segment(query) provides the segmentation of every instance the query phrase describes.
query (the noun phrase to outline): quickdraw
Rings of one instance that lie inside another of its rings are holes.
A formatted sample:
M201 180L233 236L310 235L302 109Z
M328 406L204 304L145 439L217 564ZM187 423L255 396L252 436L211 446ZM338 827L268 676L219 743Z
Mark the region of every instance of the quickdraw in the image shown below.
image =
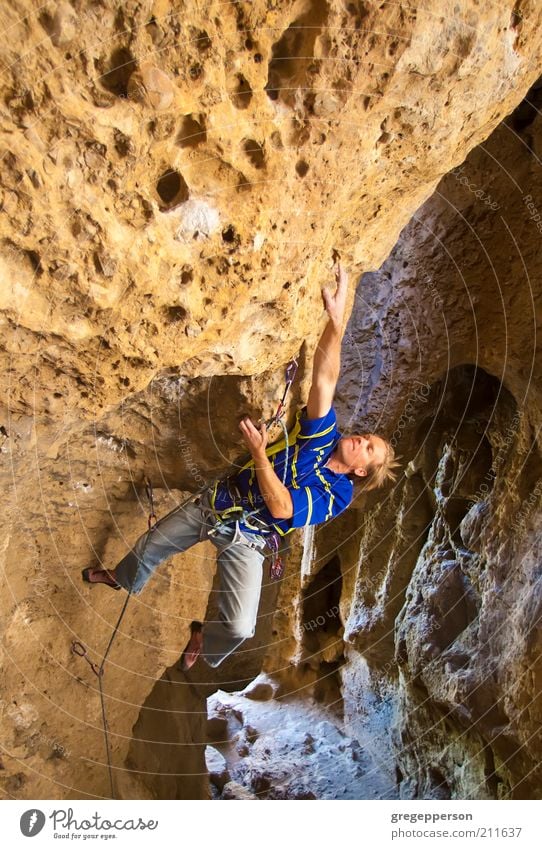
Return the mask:
M148 519L148 531L152 530L157 523L157 517L155 512L153 491L152 484L149 478L145 476L145 488L150 507L150 511Z
M83 657L90 666L95 675L99 676L103 674L103 670L95 663L90 660L88 656L86 647L79 641L74 640L72 643L71 649L73 653L81 657Z
M275 415L265 423L267 427L271 426L273 424L280 423L283 417L285 408L285 402L289 391L297 373L298 363L295 357L288 365L285 372L286 384L282 398L279 403Z
M268 540L268 544L273 553L273 558L270 567L270 579L272 582L280 580L284 574L284 563L280 555L279 550L280 544L278 534L274 533Z

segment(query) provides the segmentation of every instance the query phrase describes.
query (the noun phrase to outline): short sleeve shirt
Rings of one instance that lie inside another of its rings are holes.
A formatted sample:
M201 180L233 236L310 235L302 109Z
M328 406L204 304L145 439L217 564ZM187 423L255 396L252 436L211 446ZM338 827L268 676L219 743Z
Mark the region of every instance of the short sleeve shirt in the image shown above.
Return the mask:
M286 464L286 476L284 482L290 493L293 505L293 516L288 519L276 519L271 515L260 492L253 459L232 479L242 497L242 502L249 512L256 511L257 518L265 520L270 529L284 535L300 527L322 523L340 514L352 502L353 484L347 475L332 471L324 466L342 436L337 427L336 414L333 408L323 417L315 419L306 419L306 407L297 414L295 426L289 434L287 449L284 438L266 449L266 453L278 478L282 483ZM212 500L215 511L220 512L232 507L232 500L224 484L219 484ZM239 524L244 532L262 533L250 525L250 516Z

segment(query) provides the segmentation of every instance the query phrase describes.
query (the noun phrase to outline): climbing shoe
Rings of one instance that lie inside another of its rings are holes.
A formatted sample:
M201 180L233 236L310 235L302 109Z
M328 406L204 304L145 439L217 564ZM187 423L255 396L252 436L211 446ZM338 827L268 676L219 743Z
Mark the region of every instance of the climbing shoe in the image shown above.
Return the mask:
M93 584L104 584L112 589L119 590L121 589L121 585L116 582L112 576L107 570L103 570L91 567L82 570L82 577L83 581Z
M203 642L202 623L198 622L193 622L191 625L191 636L181 658L180 665L181 671L186 672L195 664L202 650Z

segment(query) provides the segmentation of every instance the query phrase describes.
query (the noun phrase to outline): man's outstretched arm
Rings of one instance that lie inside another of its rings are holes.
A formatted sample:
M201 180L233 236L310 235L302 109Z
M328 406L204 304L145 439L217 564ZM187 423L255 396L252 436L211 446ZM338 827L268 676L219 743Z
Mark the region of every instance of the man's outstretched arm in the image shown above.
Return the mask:
M338 263L336 269L336 289L334 293L329 288L325 288L322 293L329 320L316 348L313 365L312 383L307 404L307 415L309 419L320 418L326 415L331 408L340 371L340 362L341 344L344 331L344 323L346 303L348 288L348 275Z

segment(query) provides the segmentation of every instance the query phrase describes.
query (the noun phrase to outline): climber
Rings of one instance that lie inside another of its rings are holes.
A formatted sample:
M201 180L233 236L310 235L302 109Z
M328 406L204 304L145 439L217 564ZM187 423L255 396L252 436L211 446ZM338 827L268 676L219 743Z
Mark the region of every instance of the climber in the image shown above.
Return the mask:
M115 589L124 588L138 594L163 560L206 539L215 544L220 578L219 620L204 623L192 622L190 640L182 656L181 669L189 670L201 654L208 665L216 667L246 639L254 635L261 589L262 569L271 535L285 536L295 528L327 521L345 510L353 499L354 481L361 483L364 490L374 489L395 478L392 469L398 465L391 445L383 438L371 433L345 436L339 433L332 403L339 374L341 342L344 330L348 282L347 274L337 261L335 269L336 289L323 289L323 297L328 321L315 353L311 387L306 408L299 413L287 449L279 443L269 447L266 424L257 427L245 416L238 426L252 459L238 472L224 481L217 482L187 504L177 508L160 520L151 533L142 535L133 548L113 570L90 568L83 570L83 579L91 583L103 583Z

